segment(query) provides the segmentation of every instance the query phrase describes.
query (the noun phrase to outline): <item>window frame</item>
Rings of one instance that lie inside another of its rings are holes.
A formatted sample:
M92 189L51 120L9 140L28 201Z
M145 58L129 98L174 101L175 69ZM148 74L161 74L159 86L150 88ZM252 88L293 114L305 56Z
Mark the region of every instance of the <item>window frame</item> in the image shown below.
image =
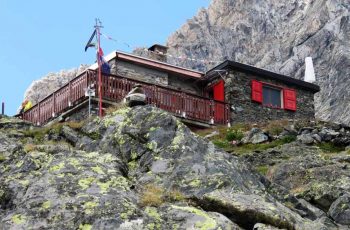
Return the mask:
M262 85L262 97L263 101L262 102L262 106L265 107L276 109L279 109L284 110L284 94L283 92L284 88L279 86L277 86L273 84L262 82L261 81ZM275 106L267 104L264 104L264 87L269 88L276 90L278 90L280 94L280 102L281 106Z

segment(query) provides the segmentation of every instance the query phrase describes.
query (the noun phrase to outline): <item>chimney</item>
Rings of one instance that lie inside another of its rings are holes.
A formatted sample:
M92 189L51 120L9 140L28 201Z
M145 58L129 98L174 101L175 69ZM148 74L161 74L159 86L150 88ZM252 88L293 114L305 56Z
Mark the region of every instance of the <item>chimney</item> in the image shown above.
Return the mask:
M152 46L151 46L148 50L152 52L149 52L149 57L152 59L163 62L167 62L167 53L168 47L162 45L156 44Z
M305 75L304 80L305 82L314 83L316 80L316 78L313 64L312 57L306 57L305 62Z

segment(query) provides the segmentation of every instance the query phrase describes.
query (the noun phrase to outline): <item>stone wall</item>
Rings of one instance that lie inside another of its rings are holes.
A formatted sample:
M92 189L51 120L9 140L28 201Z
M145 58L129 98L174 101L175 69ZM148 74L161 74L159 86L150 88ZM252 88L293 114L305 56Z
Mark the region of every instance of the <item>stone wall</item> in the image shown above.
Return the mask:
M188 77L181 77L177 75L171 74L169 74L168 79L169 87L174 89L183 91L184 92L200 95L202 95L202 90L196 86L195 82L198 80Z
M116 61L114 60L109 63L111 67L111 74L115 74L126 77L141 81L147 82L169 87L170 88L190 93L193 93L201 95L202 91L197 87L195 86L195 82L197 79L186 77L171 73L167 73L162 71L157 70L130 63L122 61Z
M158 70L152 69L138 65L122 61L115 61L115 60L111 63L111 73L141 81L167 86L168 84L168 73L164 72Z
M225 79L225 97L226 101L232 104L231 115L232 123L245 122L256 122L270 120L290 119L307 120L314 120L315 115L314 102L314 95L312 92L305 90L293 85L287 85L278 81L272 80L265 78L251 75L234 71L231 71ZM295 89L297 96L297 112L281 109L270 108L258 103L252 101L251 96L251 80L254 79L263 82L274 84L286 88Z

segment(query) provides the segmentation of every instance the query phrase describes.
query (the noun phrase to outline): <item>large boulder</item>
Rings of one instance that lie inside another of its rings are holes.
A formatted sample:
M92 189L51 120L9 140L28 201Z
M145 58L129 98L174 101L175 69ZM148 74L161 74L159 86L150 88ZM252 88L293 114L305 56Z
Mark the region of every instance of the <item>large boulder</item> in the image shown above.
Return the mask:
M349 194L345 194L337 199L331 206L329 210L329 215L338 223L345 225L350 225L350 196Z
M291 208L267 188L264 178L251 171L249 165L239 158L215 147L212 143L198 137L174 117L163 111L151 106L138 106L133 108L123 108L102 119L92 119L80 128L65 127L36 129L32 127L16 130L23 135L11 136L8 125L6 129L0 129L3 141L2 148L6 152L6 159L0 162L0 202L0 229L54 228L67 229L219 229L252 229L256 223L264 223L276 228L299 229L326 229L324 222L319 220L318 215L303 215ZM304 213L312 213L311 209L304 204Z

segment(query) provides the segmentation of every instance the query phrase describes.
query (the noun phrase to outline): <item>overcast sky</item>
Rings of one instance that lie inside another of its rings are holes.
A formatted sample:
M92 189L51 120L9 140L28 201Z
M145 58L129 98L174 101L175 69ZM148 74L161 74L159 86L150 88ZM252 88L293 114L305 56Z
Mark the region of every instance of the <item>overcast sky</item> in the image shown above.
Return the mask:
M155 43L164 44L168 36L196 14L201 7L207 7L211 0L106 0L102 1L80 0L62 0L58 1L36 0L27 1L19 0L0 0L0 17L1 25L0 42L1 46L0 59L0 80L0 102L4 101L6 105L6 114L13 115L23 99L24 92L32 81L40 78L50 72L77 67L81 64L90 64L94 62L95 56L93 51L84 52L84 47L92 32L95 18L100 18L104 27L102 32L120 41L120 44L103 38L101 46L106 54L114 50L118 50L130 52L131 48L127 47L124 42L134 46L149 46Z

